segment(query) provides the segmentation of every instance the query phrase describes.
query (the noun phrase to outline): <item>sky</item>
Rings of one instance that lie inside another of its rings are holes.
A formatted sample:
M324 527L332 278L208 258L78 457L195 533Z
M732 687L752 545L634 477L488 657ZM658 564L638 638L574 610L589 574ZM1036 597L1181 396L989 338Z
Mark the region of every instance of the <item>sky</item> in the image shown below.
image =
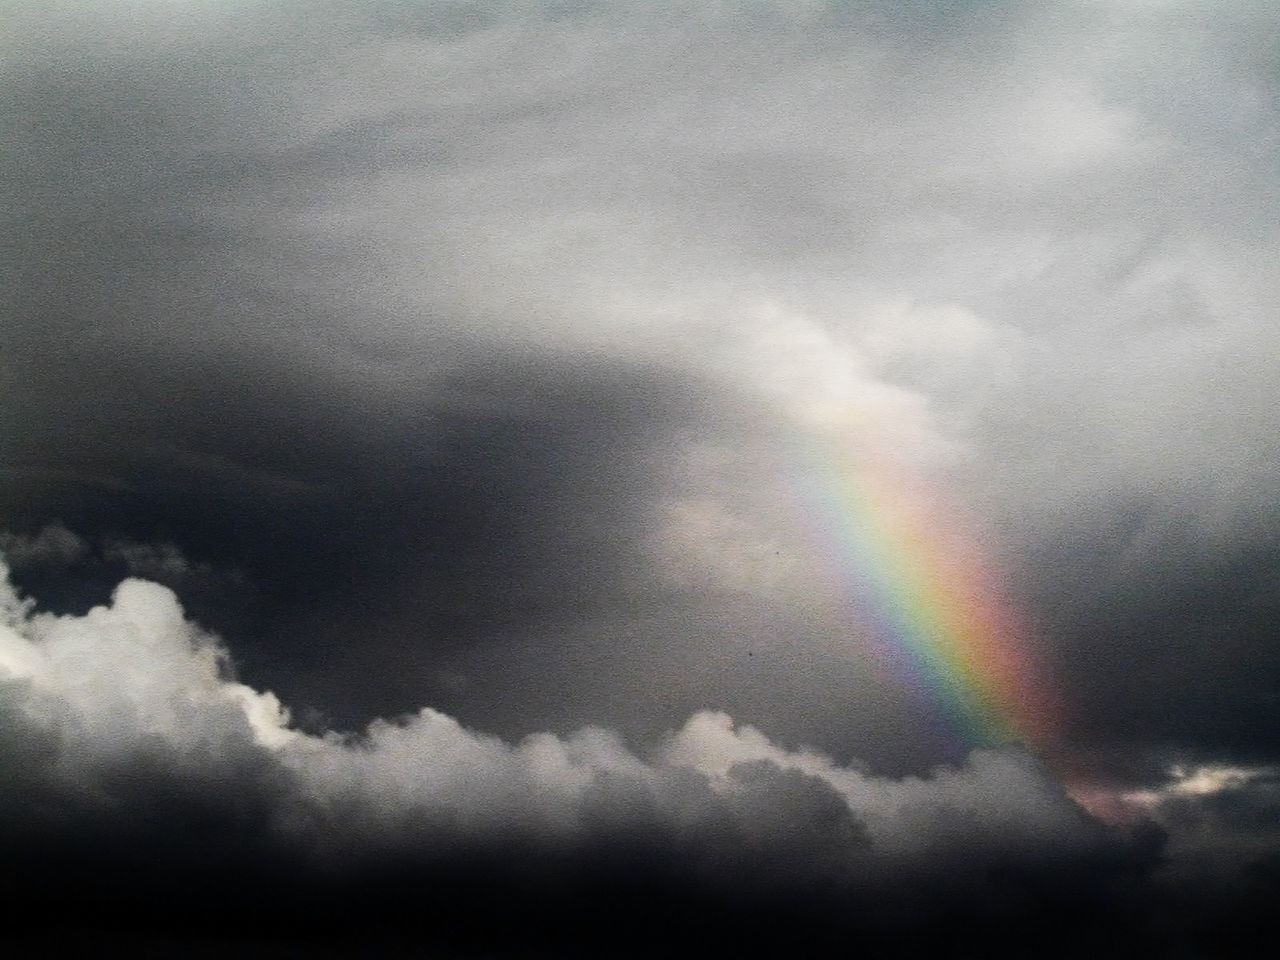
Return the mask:
M0 4L0 715L0 828L8 938L169 943L473 955L707 956L762 945L789 951L934 946L1023 955L1244 955L1274 928L1280 856L1280 13L1268 0L730 2L6 0ZM52 902L63 918L53 930L32 918Z

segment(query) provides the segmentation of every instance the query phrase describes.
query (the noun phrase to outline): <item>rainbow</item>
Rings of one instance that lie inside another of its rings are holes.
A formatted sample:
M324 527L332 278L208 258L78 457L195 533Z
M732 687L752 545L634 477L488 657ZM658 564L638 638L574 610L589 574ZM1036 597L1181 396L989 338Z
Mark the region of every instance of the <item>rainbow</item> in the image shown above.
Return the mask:
M1009 599L989 555L958 509L921 478L892 467L893 459L847 456L809 437L798 483L803 504L845 602L857 607L856 619L871 626L870 641L881 663L937 707L954 738L971 747L1020 742L1048 761L1059 752L1063 722L1061 701L1036 655L1029 634Z

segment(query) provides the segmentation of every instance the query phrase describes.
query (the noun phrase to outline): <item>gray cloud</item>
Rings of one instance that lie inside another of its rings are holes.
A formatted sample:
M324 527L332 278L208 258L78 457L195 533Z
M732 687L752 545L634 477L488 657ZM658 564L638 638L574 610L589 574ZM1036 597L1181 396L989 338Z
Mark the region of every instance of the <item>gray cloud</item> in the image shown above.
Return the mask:
M1129 9L1111 19L1085 5L1069 17L1015 16L995 4L963 17L865 21L820 10L754 17L690 10L662 19L584 8L563 19L462 20L440 34L429 20L343 18L282 32L246 13L179 31L163 16L153 32L94 45L78 20L9 41L43 69L24 75L20 115L42 120L22 141L82 166L10 199L34 208L51 200L86 227L46 231L73 251L27 248L45 266L15 293L46 337L55 302L67 303L65 324L94 323L118 363L122 341L197 368L212 355L278 354L362 391L391 389L409 355L418 371L449 361L461 339L537 351L646 353L723 370L762 304L776 304L873 357L860 376L900 383L932 408L945 439L962 443L982 471L972 479L998 519L1108 501L1164 494L1195 497L1206 514L1239 518L1267 500L1269 362L1275 192L1265 147L1275 130L1252 29L1266 8L1242 6L1230 19ZM53 177L44 155L17 154L18 173ZM97 98L94 135L72 132L89 93ZM961 360L951 338L918 335L934 328L979 338ZM1200 69L1173 69L1164 52L1171 36ZM109 249L142 258L130 269L102 258ZM137 102L153 101L154 123L139 124Z
M763 4L735 6L368 4L9 6L0 67L0 204L10 229L0 288L0 514L16 582L60 612L83 616L128 572L179 586L192 615L222 634L245 681L280 692L313 732L416 711L425 703L515 745L541 730L563 744L585 725L606 725L639 755L704 709L742 719L788 751L805 742L887 778L963 761L971 744L940 728L936 705L873 653L879 619L811 496L816 478L909 477L1009 575L992 589L1025 616L1036 656L1052 668L1066 708L1061 740L1114 790L1159 788L1168 755L1225 764L1274 764L1280 665L1275 654L1277 259L1275 8L1263 1L1232 4ZM768 796L801 789L772 771L753 782ZM830 797L819 784L805 801L819 820Z
M7 531L0 533L0 550L10 564L18 566L46 566L63 567L78 560L88 552L88 544L79 536L60 524L49 524L33 535L18 535Z

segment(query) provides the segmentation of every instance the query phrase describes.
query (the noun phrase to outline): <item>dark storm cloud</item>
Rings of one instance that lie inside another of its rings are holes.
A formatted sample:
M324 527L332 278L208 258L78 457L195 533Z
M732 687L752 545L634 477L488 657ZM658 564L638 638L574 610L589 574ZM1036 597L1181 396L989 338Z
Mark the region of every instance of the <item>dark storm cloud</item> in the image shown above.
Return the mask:
M1275 493L1269 392L1274 380L1274 191L1265 6L1242 4L1221 18L1200 7L1102 9L1083 3L1060 15L980 3L953 11L775 5L748 14L689 7L662 17L624 8L529 8L506 17L464 6L272 9L15 7L6 63L6 216L15 226L5 268L6 503L12 529L29 536L59 518L81 534L172 545L216 566L243 567L262 598L253 638L233 610L207 610L247 665L307 656L299 639L272 653L262 637L309 634L316 664L344 657L346 632L369 607L385 618L379 637L418 629L458 641L530 624L554 607L561 634L590 632L620 595L649 635L708 618L705 582L675 598L647 586L646 543L679 572L690 567L688 528L703 524L722 556L697 555L717 583L742 578L739 547L790 560L768 436L782 422L820 431L873 422L890 455L948 470L1004 535L1034 603L1058 581L1054 543L1081 543L1063 562L1084 565L1134 503L1158 524L1189 511L1203 522L1184 563L1216 547L1264 556L1275 525L1259 523ZM1089 688L1115 622L1093 639L1089 613L1072 613L1055 654ZM438 693L422 686L333 703L314 677L300 698L354 719ZM1151 703L1200 676L1176 637L1159 661L1172 680ZM747 394L769 411L755 425L721 412ZM1273 674L1242 656L1217 681ZM656 453L665 444L685 471L705 473L676 483ZM803 631L768 597L756 619ZM1151 652L1169 637L1156 618L1142 613ZM718 705L739 697L745 673L716 693ZM1154 590L1138 560L1132 597ZM1097 605L1069 589L1058 610ZM415 673L400 653L390 674ZM746 576L776 582L760 563Z
M1059 674L1070 689L1079 738L1104 749L1125 742L1160 746L1165 751L1203 758L1224 755L1246 759L1273 758L1278 729L1275 722L1280 656L1274 639L1280 600L1276 585L1280 562L1270 518L1259 516L1256 531L1228 537L1205 530L1202 516L1180 513L1161 503L1148 503L1105 519L1105 525L1079 524L1069 540L1043 545L1027 576L1051 576L1027 588L1041 619L1039 628L1056 639Z
M644 587L628 547L646 504L642 461L653 456L694 398L679 398L670 384L618 368L595 371L502 363L491 356L484 366L423 385L414 410L370 410L368 400L335 403L320 384L290 384L236 371L203 370L192 384L150 381L113 370L111 381L131 384L119 397L76 397L95 422L70 412L62 419L46 406L35 458L112 474L123 489L76 490L61 503L40 472L8 489L11 514L35 518L49 508L104 543L104 559L122 561L140 576L165 572L165 544L179 543L205 566L243 571L243 590L229 583L209 615L229 632L252 674L288 690L289 674L321 669L328 678L306 694L351 721L417 706L413 684L443 649L465 645L494 630L541 632L574 609L583 617ZM23 548L49 536L14 541ZM394 676L408 688L388 690Z
M1109 846L1024 755L967 753L928 701L868 652L873 611L854 609L830 526L795 490L824 469L915 475L953 493L1000 564L1068 708L1059 746L1087 760L1114 802L1162 824L1178 857L1221 849L1224 876L1158 893L1134 880L1138 927L1219 895L1219 931L1273 888L1266 781L1192 797L1170 767L1266 770L1276 763L1278 497L1274 392L1280 376L1275 6L1262 0L1231 4L794 3L633 5L432 3L7 5L0 41L0 208L6 238L0 271L0 542L20 586L69 619L37 622L88 638L116 621L92 610L128 575L173 586L195 619L220 633L249 688L186 671L169 688L219 743L183 740L187 722L148 714L126 754L103 760L120 712L94 713L95 684L52 692L41 715L23 679L12 689L15 831L51 796L42 836L70 868L90 836L146 833L94 803L118 795L188 835L239 839L180 848L173 871L225 847L227 863L311 864L315 837L377 848L378 891L395 889L388 850L460 836L492 857L468 890L517 889L504 848L547 864L567 850L619 883L612 842L660 889L720 889L739 850L766 872L862 897L868 853L902 842L885 879L905 903L958 870L954 910L999 917L1019 889L1055 917L1116 906L1153 851ZM661 752L698 734L739 758L736 773L701 756L692 774ZM142 688L184 662L181 645L139 654ZM285 733L253 687L277 692L311 734ZM406 778L405 765L458 777L448 802ZM1001 840L1047 833L1061 844L1006 863ZM890 829L872 811L889 794L914 814ZM325 732L401 715L370 727L359 748ZM523 767L582 755L541 782ZM565 818L584 822L582 848L565 845ZM246 801L231 804L215 785L224 774ZM414 857L404 876L442 878ZM100 854L126 864L130 839ZM834 758L798 762L808 743Z

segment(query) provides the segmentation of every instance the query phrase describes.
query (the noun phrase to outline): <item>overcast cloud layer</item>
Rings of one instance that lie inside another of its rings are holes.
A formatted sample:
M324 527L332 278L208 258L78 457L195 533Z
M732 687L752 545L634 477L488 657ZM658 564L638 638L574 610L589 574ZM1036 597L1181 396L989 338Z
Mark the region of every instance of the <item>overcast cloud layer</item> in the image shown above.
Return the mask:
M3 833L38 899L83 874L155 867L122 916L179 873L214 902L215 878L256 870L262 895L322 900L370 884L364 915L413 928L409 889L454 890L436 919L502 890L515 932L600 890L629 891L654 909L788 903L786 928L879 937L921 905L969 930L1073 928L1080 950L1108 934L1195 952L1230 928L1243 943L1276 885L1280 699L1280 477L1276 401L1280 379L1280 19L1272 2L975 3L175 3L3 4L0 33L0 549L13 574L0 659L4 736ZM1063 705L1056 745L1090 783L1088 796L1020 746L973 743L884 654L876 613L811 492L832 474L897 479L938 518L937 543L978 543Z

